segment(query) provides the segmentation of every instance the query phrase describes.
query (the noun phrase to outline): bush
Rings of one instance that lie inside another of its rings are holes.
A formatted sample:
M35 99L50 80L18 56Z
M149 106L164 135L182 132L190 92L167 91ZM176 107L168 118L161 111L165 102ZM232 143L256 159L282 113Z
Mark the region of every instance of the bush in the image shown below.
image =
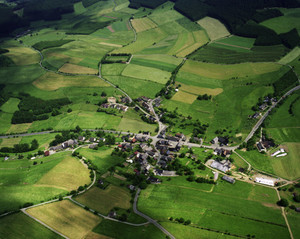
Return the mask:
M300 202L300 194L293 197L293 198L295 202Z
M277 202L277 205L281 207L287 207L289 204L288 200L284 198L283 198Z

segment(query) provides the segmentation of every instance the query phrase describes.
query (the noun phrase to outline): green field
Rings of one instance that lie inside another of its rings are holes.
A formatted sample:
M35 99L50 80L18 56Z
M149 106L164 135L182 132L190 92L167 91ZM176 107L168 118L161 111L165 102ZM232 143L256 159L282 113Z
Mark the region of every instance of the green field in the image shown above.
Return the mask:
M205 17L197 22L199 25L205 29L210 39L213 41L217 39L225 37L231 34L229 32L226 28L219 20L209 17Z
M18 110L18 105L20 102L20 100L16 98L10 98L6 103L2 105L0 109L1 109L2 112L9 113L13 113Z
M63 238L48 229L21 212L18 212L20 213L10 215L2 218L0 220L0 237L3 238L11 239L18 238L30 238L37 239L41 237L42 234L44 238L54 239L59 238Z

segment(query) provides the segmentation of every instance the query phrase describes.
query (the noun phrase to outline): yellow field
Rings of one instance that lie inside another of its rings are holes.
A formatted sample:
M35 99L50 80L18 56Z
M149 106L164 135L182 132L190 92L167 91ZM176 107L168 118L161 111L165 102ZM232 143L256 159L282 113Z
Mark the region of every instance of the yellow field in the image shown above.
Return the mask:
M33 124L31 123L26 123L22 124L12 124L10 128L6 133L20 133L27 132L27 131L30 127Z
M17 65L28 65L32 64L37 63L39 62L40 58L39 54L30 48L22 47L11 47L13 48L8 48L9 52L4 55L6 55L10 57L14 62Z
M15 144L19 144L22 138L23 137L20 137L16 138L9 138L3 139L0 146L3 147L13 147Z
M230 34L227 29L219 20L209 17L205 17L197 22L199 25L205 29L208 35L211 40L215 40L226 36L230 35Z
M190 85L186 85L181 83L180 91L181 90L192 94L199 95L207 94L210 95L215 96L222 93L223 91L223 89L221 88L217 88L213 89L209 88L204 88Z
M66 236L73 239L79 239L83 238L90 233L93 228L101 222L101 218L87 211L71 202L67 200L57 202L37 207L27 210L29 214L37 218L51 227L56 230L60 232Z
M99 70L91 68L77 65L72 64L68 63L64 64L59 70L61 72L75 74L97 74Z
M85 239L114 239L112 238L107 236L92 232L88 233L84 238Z
M199 62L188 60L181 69L183 71L201 76L209 78L220 79L228 79L234 77L243 77L253 75L257 75L275 71L279 70L281 67L280 65L273 63L245 63L229 65L223 65L208 63Z
M179 90L180 91L176 93L172 98L172 100L178 101L186 103L191 104L197 99L197 95L192 94Z
M80 186L82 186L91 182L89 175L89 171L84 165L74 158L70 156L64 156L66 158L62 161L47 173L37 182L36 186L48 186L55 187L69 191L76 190Z
M56 90L63 87L109 87L109 85L97 77L93 76L65 76L49 72L48 72L33 82L33 85L40 89L50 91Z
M122 47L122 45L110 43L102 42L99 43L99 44L107 46L118 47L118 48Z
M116 207L126 209L130 208L130 203L131 197L129 192L127 189L119 187L112 185L109 186L104 190L95 187L91 189L87 192L75 198L75 200L99 212L104 214L108 214L112 208Z
M136 32L140 32L148 30L154 28L158 27L157 26L153 21L146 17L138 19L134 19L131 21L132 25L136 31Z

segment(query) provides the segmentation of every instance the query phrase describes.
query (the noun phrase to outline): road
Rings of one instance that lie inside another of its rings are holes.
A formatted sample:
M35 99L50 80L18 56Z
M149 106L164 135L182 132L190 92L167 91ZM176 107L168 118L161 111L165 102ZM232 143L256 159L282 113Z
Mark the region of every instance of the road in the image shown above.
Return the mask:
M156 221L151 218L148 216L139 211L138 211L137 207L137 203L139 195L141 190L139 188L136 193L136 195L134 200L133 209L135 213L144 218L161 230L163 232L172 239L175 239L175 237L170 233Z

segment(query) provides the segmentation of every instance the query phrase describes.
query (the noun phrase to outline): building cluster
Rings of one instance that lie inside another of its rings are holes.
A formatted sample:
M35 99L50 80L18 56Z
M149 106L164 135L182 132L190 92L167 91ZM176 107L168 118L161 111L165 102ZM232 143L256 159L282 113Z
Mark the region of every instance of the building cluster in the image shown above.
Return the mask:
M147 111L150 112L150 108L151 110L150 105L151 99L145 96L142 96L137 99L137 100L140 105Z
M272 154L270 155L273 157L278 157L276 158L281 157L287 156L287 154L283 148L282 148L278 150Z
M223 146L227 146L229 142L228 138L224 137L215 137L211 142L211 144L218 145L222 147Z
M128 110L128 106L122 105L123 104L113 103L105 103L101 105L101 108L107 109L110 108L119 110L125 112Z
M230 171L232 165L230 161L225 159L225 160L220 161L214 160L212 162L210 166L211 167L218 170L223 172L226 173L229 171Z
M270 148L275 146L274 142L270 140L268 140L264 137L262 137L260 141L256 143L257 148L259 152L265 152Z
M275 98L264 97L266 98L264 99L262 104L258 107L260 112L256 112L252 115L248 117L250 118L257 119L261 114L261 112L266 110L270 104L276 103L277 101L277 99Z

